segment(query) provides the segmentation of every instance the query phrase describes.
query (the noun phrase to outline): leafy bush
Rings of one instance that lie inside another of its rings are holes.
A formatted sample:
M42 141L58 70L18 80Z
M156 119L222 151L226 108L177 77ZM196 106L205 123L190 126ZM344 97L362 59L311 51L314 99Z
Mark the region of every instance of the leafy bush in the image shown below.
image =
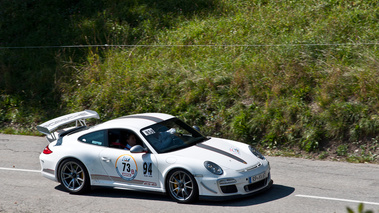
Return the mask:
M1 7L0 38L1 46L33 46L83 44L114 44L141 45L119 48L111 47L18 49L1 49L0 54L0 88L3 100L16 100L17 104L8 105L6 101L0 101L2 129L10 124L29 126L66 113L86 109L92 109L100 112L102 120L118 117L125 114L156 111L174 114L193 124L199 125L206 134L231 138L272 148L295 146L310 152L320 150L331 141L350 143L374 138L379 132L378 101L379 85L379 53L376 42L379 31L378 1L255 1L187 0L158 2L147 0L125 1L107 0L55 1L26 1L5 4Z
M357 213L374 213L374 211L370 210L364 210L364 204L362 203L361 202L358 206ZM354 209L353 211L350 207L347 207L347 212L350 213L354 213Z
M338 146L336 151L338 156L347 156L348 152L348 145L341 145L339 146Z

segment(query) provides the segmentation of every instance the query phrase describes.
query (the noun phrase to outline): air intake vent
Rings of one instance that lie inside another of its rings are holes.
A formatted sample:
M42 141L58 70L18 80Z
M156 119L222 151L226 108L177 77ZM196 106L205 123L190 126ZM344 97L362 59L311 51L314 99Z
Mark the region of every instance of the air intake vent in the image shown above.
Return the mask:
M237 172L247 172L255 169L261 166L263 164L259 162L258 163L254 165L243 169L237 170Z

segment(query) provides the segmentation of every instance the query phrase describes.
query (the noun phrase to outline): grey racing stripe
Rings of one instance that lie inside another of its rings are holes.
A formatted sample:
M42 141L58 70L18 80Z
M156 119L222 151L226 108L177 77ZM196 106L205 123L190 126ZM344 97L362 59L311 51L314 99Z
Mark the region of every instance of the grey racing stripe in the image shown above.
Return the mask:
M121 118L130 118L145 119L149 120L159 123L157 122L161 122L165 120L155 117L151 116L139 115L129 115L131 116L126 116Z
M197 146L208 150L216 152L223 155L227 156L236 160L242 163L247 164L244 160L232 154L219 149L214 147L203 144L199 144L201 143L197 144Z

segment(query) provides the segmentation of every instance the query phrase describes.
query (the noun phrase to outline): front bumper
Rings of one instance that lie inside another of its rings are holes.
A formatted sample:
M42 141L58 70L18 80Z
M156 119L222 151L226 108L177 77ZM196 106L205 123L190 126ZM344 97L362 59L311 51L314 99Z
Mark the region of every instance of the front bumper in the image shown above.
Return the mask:
M265 165L250 171L240 172L234 171L230 171L222 177L195 177L199 186L199 194L200 198L205 199L219 200L220 199L227 199L241 197L252 195L259 193L268 189L272 186L273 182L271 178L270 169L270 165Z
M272 187L273 183L273 181L271 178L270 181L262 188L261 188L258 190L253 191L247 194L236 194L230 195L218 196L200 195L199 198L201 200L207 200L218 201L231 200L241 198L243 198L259 194L264 192L268 190Z

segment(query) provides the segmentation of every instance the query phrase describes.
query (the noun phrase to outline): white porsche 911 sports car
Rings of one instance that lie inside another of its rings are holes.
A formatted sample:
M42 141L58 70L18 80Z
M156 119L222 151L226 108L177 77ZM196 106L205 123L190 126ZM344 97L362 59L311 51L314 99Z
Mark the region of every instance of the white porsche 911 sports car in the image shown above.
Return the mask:
M114 119L104 123L90 127L86 127L85 120L91 118L99 119L99 115L94 111L87 110L55 118L36 127L38 130L45 134L49 143L40 155L41 172L44 177L61 183L66 190L71 193L82 193L94 186L100 186L167 193L174 201L182 203L190 203L200 198L223 199L249 195L269 189L272 185L269 162L254 148L246 144L224 139L203 136L196 127L192 128L176 117L167 114L155 113L150 113L131 115ZM58 128L76 122L75 126L58 130Z

